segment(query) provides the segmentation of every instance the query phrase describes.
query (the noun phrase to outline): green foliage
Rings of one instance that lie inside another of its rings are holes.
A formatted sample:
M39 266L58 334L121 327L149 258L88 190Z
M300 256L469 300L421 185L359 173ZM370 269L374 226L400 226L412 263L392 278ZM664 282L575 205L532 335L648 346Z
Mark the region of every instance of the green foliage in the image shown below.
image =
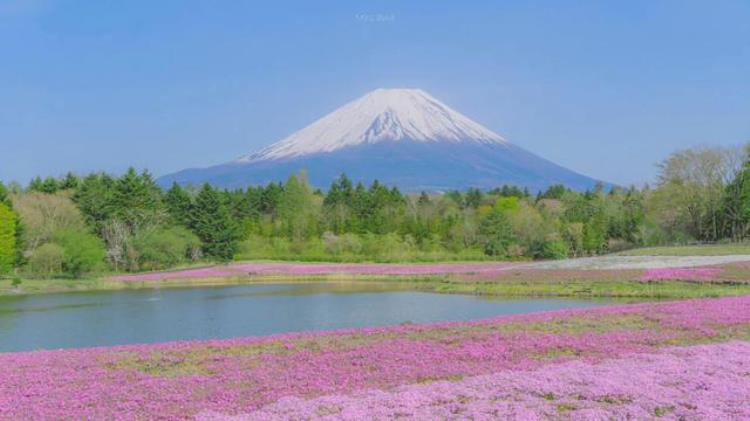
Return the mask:
M99 238L84 231L67 229L57 232L53 237L52 242L62 248L63 252L63 262L62 266L64 272L75 278L79 278L83 275L99 269L104 262L105 254L104 246Z
M218 190L206 185L197 190L175 184L163 194L149 173L130 169L120 177L94 173L81 179L70 173L62 178L34 178L25 193L17 187L10 192L0 183L0 202L20 215L15 224L16 265L23 264L23 254L33 257L37 248L51 242L67 248L51 239L51 234L63 229L93 232L105 242L107 261L114 270L135 270L172 267L196 257L195 246L200 244L203 257L223 261L236 257L307 260L368 261L442 260L495 258L558 258L600 254L645 245L671 244L698 241L745 240L750 234L750 156L740 160L733 150L721 148L700 148L677 152L662 163L658 185L654 189L616 188L607 191L600 185L588 192L575 192L562 185L554 185L532 197L527 190L507 185L485 192L474 188L442 194L431 192L410 195L375 181L368 186L342 175L324 192L311 188L304 173L293 175L285 182L232 190ZM60 199L70 195L83 216L86 227L65 222L71 206ZM63 261L63 270L70 272L69 264ZM29 266L40 266L38 259ZM186 234L190 230L199 240ZM28 210L45 209L35 213Z
M12 269L16 260L16 233L17 217L14 211L6 204L0 202L0 274L10 272Z
M288 237L297 241L308 238L315 233L317 214L316 216L314 203L315 198L304 174L291 175L284 186L283 191L279 199L278 210L278 216L281 227L281 232Z
M217 191L206 183L197 196L191 217L191 227L202 243L203 255L223 261L232 260L236 251L239 231L228 210Z
M513 228L505 215L502 211L495 209L480 223L479 230L480 241L487 256L500 257L505 257L509 256L512 245L516 244L516 238L513 232Z
M179 184L173 183L172 187L166 192L164 199L165 205L173 223L182 225L183 226L190 226L190 216L193 204L192 199L188 192L183 189Z
M139 174L131 167L124 175L115 181L113 193L110 204L113 217L123 222L133 231L143 226L159 224L159 211L162 207L161 191L154 181L151 175L146 171Z
M115 179L106 174L92 174L85 177L76 191L73 196L74 201L82 213L88 225L92 228L94 232L100 233L104 225L113 215L114 209L113 202Z
M65 250L59 245L52 243L46 243L35 249L28 262L27 268L35 277L47 278L62 274L63 270L63 265L65 261Z
M133 238L133 247L137 253L138 270L147 270L164 269L197 259L200 255L200 240L190 231L181 227L172 227L145 231L137 233Z
M572 191L561 184L557 184L549 187L543 192L539 194L538 199L556 199L558 200L563 198L566 194Z
M4 204L9 207L12 208L12 203L10 199L8 190L5 185L1 182L0 183L0 204Z

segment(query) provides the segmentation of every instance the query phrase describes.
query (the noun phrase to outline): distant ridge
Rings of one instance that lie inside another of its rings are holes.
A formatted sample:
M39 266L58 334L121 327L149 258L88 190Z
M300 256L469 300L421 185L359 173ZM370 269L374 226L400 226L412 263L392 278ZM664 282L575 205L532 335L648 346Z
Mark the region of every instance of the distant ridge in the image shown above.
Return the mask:
M313 185L326 189L339 174L346 173L354 180L369 183L376 179L386 184L397 186L407 191L464 189L472 187L486 189L509 184L540 191L554 184L562 184L578 190L591 189L598 181L552 163L508 142L501 136L449 107L420 89L377 89L343 106L306 127L265 148L224 164L206 168L184 170L161 177L158 182L165 187L173 182L198 184L206 182L222 187L233 188L284 180L292 173L306 170Z

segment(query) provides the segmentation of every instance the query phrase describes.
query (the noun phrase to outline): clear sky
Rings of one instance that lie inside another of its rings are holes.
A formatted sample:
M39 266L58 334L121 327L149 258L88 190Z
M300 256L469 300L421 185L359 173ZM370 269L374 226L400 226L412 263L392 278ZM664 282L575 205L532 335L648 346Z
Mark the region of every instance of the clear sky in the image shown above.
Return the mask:
M432 0L267 2L166 0L146 1L0 0L0 179L25 182L34 175L60 175L69 170L81 173L96 170L119 172L132 165L160 175L180 169L224 162L276 141L358 96L378 87L418 87L522 147L585 174L616 183L651 181L655 173L654 164L675 149L708 144L736 145L750 140L750 1L629 0L625 1L436 1Z

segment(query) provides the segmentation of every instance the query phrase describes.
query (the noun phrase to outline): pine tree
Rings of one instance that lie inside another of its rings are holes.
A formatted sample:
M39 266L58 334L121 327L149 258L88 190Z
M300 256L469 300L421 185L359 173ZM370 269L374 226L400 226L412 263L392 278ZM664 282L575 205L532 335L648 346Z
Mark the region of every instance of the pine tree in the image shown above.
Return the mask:
M164 200L168 212L173 222L186 227L190 226L190 212L191 214L193 204L190 196L179 184L175 182L165 195Z
M59 189L59 184L57 179L53 177L48 177L44 179L41 185L41 192L51 194L56 193Z
M79 186L81 181L79 177L72 172L68 172L59 185L60 190L66 190L75 189Z
M74 201L83 214L88 225L97 233L101 233L104 225L112 216L114 210L113 199L113 194L115 181L112 177L106 174L90 174L82 180L79 187L75 192L73 196Z
M202 248L204 255L223 261L232 260L237 247L238 230L218 192L208 184L204 184L196 198L191 217L191 228L202 242Z
M156 222L157 212L162 206L161 195L161 191L149 173L145 171L139 175L131 166L126 173L115 182L114 193L112 197L113 215L125 223L131 230L135 231L142 225Z
M43 192L43 182L41 178L42 177L36 176L31 180L29 185L27 189L28 191Z

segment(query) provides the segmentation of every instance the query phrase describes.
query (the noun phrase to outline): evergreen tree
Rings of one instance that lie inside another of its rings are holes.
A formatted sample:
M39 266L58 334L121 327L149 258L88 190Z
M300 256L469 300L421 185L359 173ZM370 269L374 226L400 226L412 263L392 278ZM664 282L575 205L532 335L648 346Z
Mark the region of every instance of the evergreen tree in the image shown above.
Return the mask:
M113 215L114 205L114 200L113 196L115 180L107 174L90 174L83 179L73 196L73 200L81 211L88 225L97 233L101 233L104 225Z
M238 230L218 192L208 184L204 184L196 198L191 217L191 228L201 241L204 255L222 261L232 260L236 251L238 238Z
M115 182L114 191L112 198L113 216L122 221L133 231L145 224L157 223L158 213L162 206L161 191L150 174L146 170L139 175L131 166L126 173Z
M276 214L281 196L283 192L283 188L280 183L269 183L260 196L260 211L263 213L274 217Z
M164 200L167 210L173 222L186 227L190 227L190 218L193 205L191 197L176 181L167 192L165 195Z
M57 179L53 177L48 177L44 179L41 185L41 192L51 194L56 193L59 189L59 184Z
M495 209L482 221L479 227L479 231L480 241L486 255L496 257L506 257L511 246L517 242L511 225L508 219L502 211Z
M78 188L81 180L78 176L71 172L68 172L61 182L59 184L59 188L62 190L70 190Z
M481 205L483 199L483 195L482 191L476 188L470 188L467 192L465 196L465 202L466 206L476 209Z
M43 180L38 175L31 180L27 189L28 191L43 192L44 187L43 186Z

